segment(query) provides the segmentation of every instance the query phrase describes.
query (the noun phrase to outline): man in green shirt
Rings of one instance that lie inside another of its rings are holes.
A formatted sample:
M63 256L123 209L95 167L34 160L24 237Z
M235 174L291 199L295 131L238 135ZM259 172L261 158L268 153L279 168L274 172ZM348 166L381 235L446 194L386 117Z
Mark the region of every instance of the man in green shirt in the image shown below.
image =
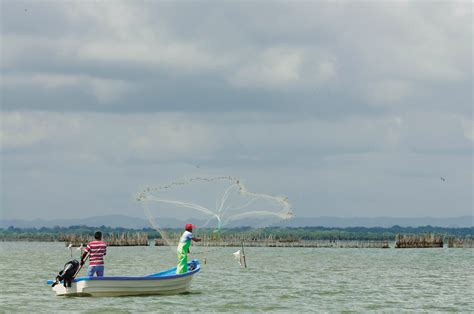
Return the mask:
M177 249L178 265L177 264L176 274L186 273L188 269L187 266L187 255L189 252L189 248L193 240L197 242L201 241L201 239L193 236L192 231L194 226L191 224L185 224L185 231L182 235L179 242Z

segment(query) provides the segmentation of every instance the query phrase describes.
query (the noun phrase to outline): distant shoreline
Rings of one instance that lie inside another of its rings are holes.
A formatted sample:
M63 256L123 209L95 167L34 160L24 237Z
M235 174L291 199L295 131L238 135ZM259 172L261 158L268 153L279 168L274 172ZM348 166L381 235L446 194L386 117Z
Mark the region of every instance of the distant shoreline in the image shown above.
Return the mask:
M359 248L384 249L405 248L474 248L474 238L465 238L451 237L441 242L425 242L421 241L412 243L409 245L400 245L398 241L378 240L307 240L287 242L283 241L214 241L197 244L194 245L197 247L206 248L205 251L214 249L212 248L235 247L239 248L243 245L247 247L291 248ZM155 241L150 241L138 243L108 243L108 247L124 247L147 246L156 246L170 246L160 241L156 241L162 239L155 239ZM0 242L31 242L36 243L59 242L68 246L68 242L53 240L50 241L33 239L2 239ZM75 243L74 247L78 247L79 243Z
M360 227L340 228L312 227L296 228L283 228L279 227L258 229L247 227L220 230L208 229L196 229L195 234L204 239L208 246L238 246L244 240L249 246L302 247L388 247L387 243L396 241L398 235L422 237L427 238L426 234L441 239L436 241L447 243L451 238L452 244L465 246L474 236L474 227L468 228L448 228L425 226L415 228L394 226L390 228L375 227L371 228ZM149 241L155 241L155 245L167 245L167 243L158 243L163 237L161 233L151 228L134 229L105 227L71 226L72 227L36 228L18 228L12 227L0 229L0 241L30 241L71 243L78 246L91 240L95 231L99 229L103 232L105 239L108 239L111 245L124 246L149 245ZM181 228L163 230L164 238L176 242L182 232Z
M474 227L474 219L472 215L463 215L465 216L447 217L442 218L438 217L334 217L330 216L308 217L303 217L297 216L289 220L284 220L272 226L277 227L301 228L308 227L345 228L367 227L365 228L389 228L393 226L410 227L415 228L421 226L433 226L445 228L467 228ZM53 228L56 226L66 227L75 226L85 226L96 227L105 226L114 228L137 229L147 228L152 225L146 218L134 217L123 215L103 215L98 216L70 219L55 219L51 220L37 219L32 220L14 219L0 219L0 228L7 228L11 226L18 228ZM160 220L160 227L167 228L182 228L187 221L162 217ZM254 220L240 222L239 226L248 225L248 226L257 227L265 226L264 221ZM197 219L188 219L198 227L203 225L207 222ZM238 226L229 226L227 227L234 228Z

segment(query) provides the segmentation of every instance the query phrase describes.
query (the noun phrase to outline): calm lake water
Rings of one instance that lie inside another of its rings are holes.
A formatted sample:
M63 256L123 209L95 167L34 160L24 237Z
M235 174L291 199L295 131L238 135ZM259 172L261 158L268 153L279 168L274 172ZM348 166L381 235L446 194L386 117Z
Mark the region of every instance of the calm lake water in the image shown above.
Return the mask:
M473 271L474 249L336 249L286 248L246 248L248 268L242 269L232 255L236 248L210 248L206 255L200 247L193 247L191 256L202 260L207 256L207 262L193 279L190 293L172 296L110 297L99 298L57 297L46 283L46 279L53 279L66 261L70 260L70 253L63 243L11 242L0 242L0 271L1 281L0 312L57 312L64 311L113 313L140 312L282 312L397 311L401 310L433 312L458 311L467 312L474 311L474 276ZM109 247L106 259L106 275L143 275L174 266L175 256L172 247ZM77 258L80 252L74 249L72 254Z

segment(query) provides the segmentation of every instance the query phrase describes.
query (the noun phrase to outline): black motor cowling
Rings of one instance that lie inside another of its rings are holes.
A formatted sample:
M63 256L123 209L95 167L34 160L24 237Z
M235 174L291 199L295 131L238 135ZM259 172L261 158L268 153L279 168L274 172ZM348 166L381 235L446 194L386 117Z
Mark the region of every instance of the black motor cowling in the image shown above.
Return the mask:
M80 266L80 264L77 260L73 260L68 262L64 265L64 266L63 270L61 270L56 278L55 282L52 284L52 288L53 287L57 284L63 281L64 288L65 287L71 287L72 280L73 280L76 273Z

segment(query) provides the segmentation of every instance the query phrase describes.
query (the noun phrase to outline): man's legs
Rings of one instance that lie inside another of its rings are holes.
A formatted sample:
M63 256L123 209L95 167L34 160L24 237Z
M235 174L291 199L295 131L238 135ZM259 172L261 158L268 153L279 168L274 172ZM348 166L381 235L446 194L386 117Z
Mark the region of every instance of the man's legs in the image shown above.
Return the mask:
M87 275L88 277L92 277L94 275L95 271L95 266L89 266L87 271Z
M95 273L97 276L98 277L102 277L104 273L104 265L99 265L101 266L90 266L88 267L88 271L87 273L88 277L92 277Z
M178 252L177 255L178 259L178 263L177 267L176 274L180 274L188 272L187 271L187 255L186 253Z
M96 266L96 271L97 277L102 277L104 274L104 267L105 269L104 265L100 265L102 266Z

